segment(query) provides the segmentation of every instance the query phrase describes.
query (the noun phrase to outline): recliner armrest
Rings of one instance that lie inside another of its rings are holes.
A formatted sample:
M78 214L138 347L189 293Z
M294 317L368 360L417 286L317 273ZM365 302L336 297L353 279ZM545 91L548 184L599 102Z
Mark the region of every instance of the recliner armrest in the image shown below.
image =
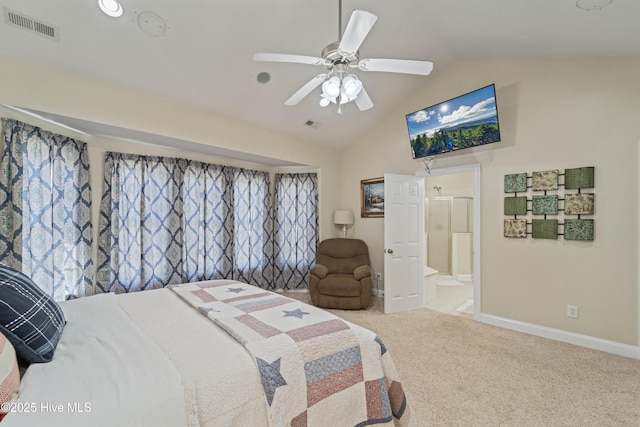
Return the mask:
M310 271L310 273L316 276L321 279L325 278L328 274L329 272L329 268L321 264L316 264L314 265L313 265Z
M366 277L371 276L371 270L369 265L364 265L357 267L354 271L354 278L359 281L360 280Z

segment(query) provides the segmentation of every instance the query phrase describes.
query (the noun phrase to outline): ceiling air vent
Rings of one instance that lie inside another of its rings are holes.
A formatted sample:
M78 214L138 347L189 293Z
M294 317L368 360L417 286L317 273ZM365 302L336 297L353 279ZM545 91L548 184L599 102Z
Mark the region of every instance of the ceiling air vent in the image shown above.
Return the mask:
M317 129L319 127L320 123L312 121L313 120L307 120L305 123L305 125L314 129Z
M57 41L59 40L58 33L58 28L39 20L35 19L23 14L11 10L4 7L5 22L9 25L23 29L28 31Z

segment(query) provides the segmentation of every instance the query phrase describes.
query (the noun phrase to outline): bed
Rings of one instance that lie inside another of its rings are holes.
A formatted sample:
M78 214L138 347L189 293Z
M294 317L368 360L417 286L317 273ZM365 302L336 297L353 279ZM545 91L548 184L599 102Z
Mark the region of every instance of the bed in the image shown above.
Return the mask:
M32 363L21 378L18 397L10 403L1 427L45 425L50 426L316 426L415 425L415 420L390 355L380 338L371 331L345 321L319 308L237 281L217 280L177 285L167 288L127 294L102 294L59 303L66 321L50 363Z

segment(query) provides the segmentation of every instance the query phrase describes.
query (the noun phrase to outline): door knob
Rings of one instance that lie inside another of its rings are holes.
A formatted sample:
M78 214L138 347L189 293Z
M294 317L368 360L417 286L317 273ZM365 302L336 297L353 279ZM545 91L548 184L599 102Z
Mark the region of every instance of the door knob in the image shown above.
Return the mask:
M387 253L392 254L393 252L393 250L392 249L388 249L387 252Z

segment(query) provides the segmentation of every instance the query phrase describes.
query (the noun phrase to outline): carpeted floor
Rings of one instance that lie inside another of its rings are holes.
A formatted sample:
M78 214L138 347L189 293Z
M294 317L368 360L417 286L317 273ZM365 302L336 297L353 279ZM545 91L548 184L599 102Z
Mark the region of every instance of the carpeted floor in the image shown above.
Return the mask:
M466 317L443 314L426 308L402 313L383 315L381 298L375 298L372 307L367 310L353 311L329 310L344 319L371 329L380 336L391 353L420 426L640 426L640 361L478 323ZM307 293L285 293L290 297L309 302Z

